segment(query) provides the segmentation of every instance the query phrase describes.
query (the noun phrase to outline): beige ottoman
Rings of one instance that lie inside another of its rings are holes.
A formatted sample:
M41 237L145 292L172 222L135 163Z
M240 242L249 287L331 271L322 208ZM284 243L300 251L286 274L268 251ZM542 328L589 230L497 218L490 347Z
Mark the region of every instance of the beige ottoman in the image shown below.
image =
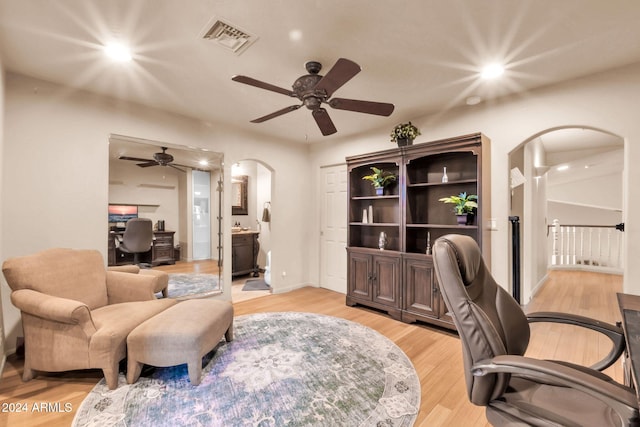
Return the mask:
M171 366L187 363L190 382L194 385L199 385L202 368L202 357L214 348L224 335L228 343L233 340L233 307L230 302L208 299L193 299L182 301L140 324L127 337L128 364L127 369L127 381L130 385L138 380L143 364L162 367Z

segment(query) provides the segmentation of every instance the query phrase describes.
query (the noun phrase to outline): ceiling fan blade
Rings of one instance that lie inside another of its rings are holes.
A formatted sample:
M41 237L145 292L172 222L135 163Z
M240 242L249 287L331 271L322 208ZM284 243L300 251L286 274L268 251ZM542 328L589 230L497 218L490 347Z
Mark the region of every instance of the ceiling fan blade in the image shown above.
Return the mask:
M272 91L286 95L292 97L297 97L293 91L286 89L267 83L245 76L240 75L236 75L232 77L233 82L234 81L250 85L256 87Z
M181 172L186 172L186 171L172 164L167 164L167 166L171 167Z
M122 160L127 160L139 162L149 162L153 161L152 159L148 159L132 157L124 156L120 156L119 159Z
M137 166L145 168L145 167L149 167L158 165L159 164L155 161L148 161L144 163L141 163L137 164Z
M287 107L272 113L256 119L250 121L253 123L261 123L289 112L294 111L301 107L301 105L294 105Z
M321 90L325 92L329 98L335 91L341 87L348 81L361 71L361 67L354 62L344 58L340 58L336 63L317 84L314 90Z
M358 100L339 98L333 98L327 103L332 107L338 109L384 116L389 116L395 109L394 104Z
M312 112L312 114L323 135L325 136L333 134L337 132L337 130L334 125L329 115L328 114L326 109L322 108L318 108Z

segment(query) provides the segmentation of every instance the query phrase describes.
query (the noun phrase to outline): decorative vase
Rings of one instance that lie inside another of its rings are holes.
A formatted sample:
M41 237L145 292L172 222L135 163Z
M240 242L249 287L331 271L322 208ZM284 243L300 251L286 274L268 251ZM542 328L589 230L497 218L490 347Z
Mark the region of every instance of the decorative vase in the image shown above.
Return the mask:
M384 191L384 187L376 187L375 190L376 191L376 195L380 196L383 195Z
M386 246L387 242L387 236L386 232L382 231L381 231L379 235L379 241L378 245L380 250L384 250Z
M464 214L456 214L457 222L458 225L472 225L474 217L474 213L466 213Z
M448 183L447 167L445 165L442 178L442 183Z
M413 144L413 139L407 138L397 138L396 140L398 147L408 146Z

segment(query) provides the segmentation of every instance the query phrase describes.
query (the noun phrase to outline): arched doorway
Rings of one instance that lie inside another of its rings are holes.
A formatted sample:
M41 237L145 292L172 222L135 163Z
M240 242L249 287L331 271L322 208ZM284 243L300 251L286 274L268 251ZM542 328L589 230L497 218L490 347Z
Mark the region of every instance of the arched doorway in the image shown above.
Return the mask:
M248 269L243 269L239 272L233 273L232 300L235 302L271 293L272 287L268 271L265 278L265 270L270 266L269 254L272 248L271 239L272 185L274 176L273 169L262 161L251 159L244 159L233 164L231 174L232 188L234 181L245 188L245 193L240 196L242 200L234 201L234 194L232 194L232 234L232 257L231 264L234 265L234 256L241 256L242 248L238 247L233 251L233 242L241 239L248 240L247 236L241 237L239 233L251 233L254 246L245 249L250 250L255 257L256 271L246 272ZM243 209L237 209L237 203L244 204ZM253 286L246 286L250 281Z
M592 262L594 256L586 257L587 247L597 240L585 237L581 226L612 226L623 221L623 185L624 139L603 130L588 127L567 126L545 130L529 138L509 154L511 179L510 200L510 217L519 217L520 235L520 253L521 303L526 304L545 281L554 250L553 241L555 228L550 227L555 219L570 227L562 248L571 258L566 258L576 265L584 266ZM597 250L605 250L602 242L597 245ZM510 263L512 281L514 264Z

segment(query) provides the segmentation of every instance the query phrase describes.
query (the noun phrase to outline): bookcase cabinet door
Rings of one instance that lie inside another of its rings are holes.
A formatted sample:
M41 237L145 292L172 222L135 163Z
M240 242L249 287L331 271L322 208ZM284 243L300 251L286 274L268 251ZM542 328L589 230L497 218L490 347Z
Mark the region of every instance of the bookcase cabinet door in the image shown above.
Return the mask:
M415 315L426 316L434 318L438 318L437 306L438 302L436 298L435 278L432 260L423 256L419 258L415 258L404 256L404 277L405 289L403 310L414 316L406 316L403 312L403 320L416 321Z
M374 301L383 304L398 308L401 308L401 296L400 281L401 277L400 264L400 258L397 256L372 255L373 277Z
M372 268L371 263L372 259L370 255L356 252L350 252L349 257L348 270L349 274L348 287L348 295L364 300L373 300L372 277Z

